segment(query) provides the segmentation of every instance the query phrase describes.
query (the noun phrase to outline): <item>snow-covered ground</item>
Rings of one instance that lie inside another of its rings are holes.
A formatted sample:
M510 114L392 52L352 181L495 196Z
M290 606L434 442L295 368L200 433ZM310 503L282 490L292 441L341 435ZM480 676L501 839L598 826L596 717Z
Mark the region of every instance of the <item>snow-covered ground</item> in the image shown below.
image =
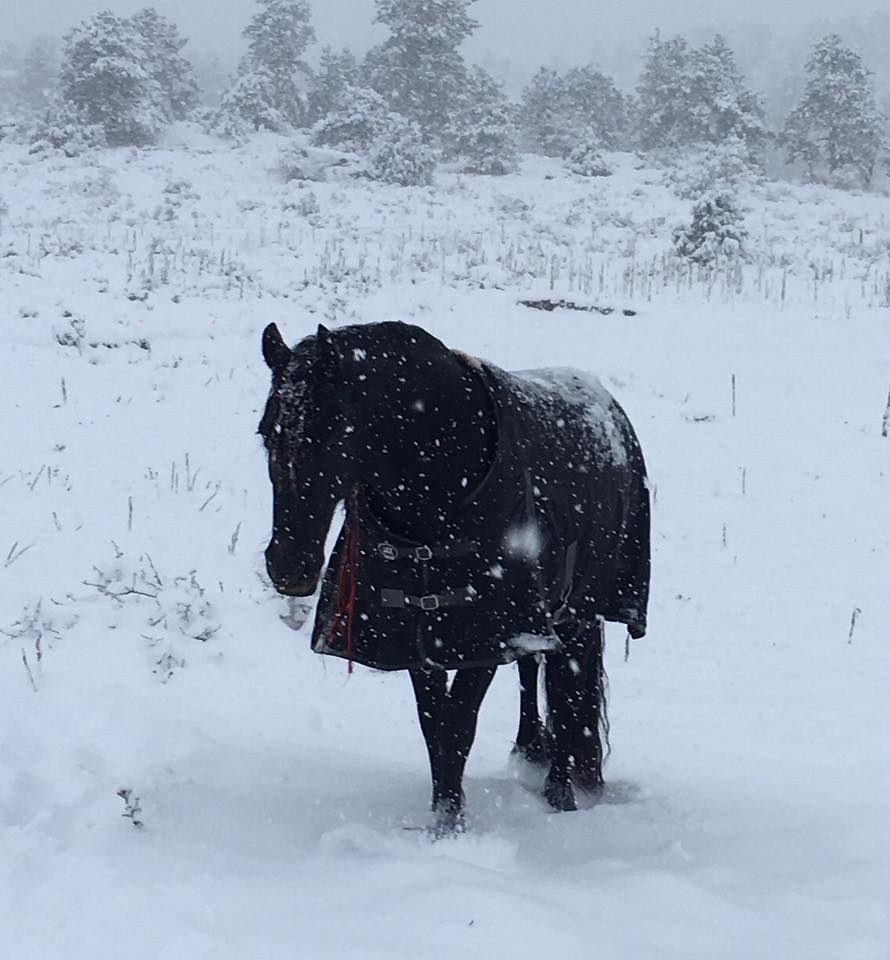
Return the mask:
M690 211L656 172L617 156L615 177L588 183L532 158L521 175L493 180L443 173L434 189L403 190L344 180L299 187L277 175L275 137L231 149L182 129L165 149L36 162L16 146L0 144L0 326L0 956L6 960L482 957L879 959L890 956L890 655L890 441L880 435L890 378L890 199L769 183L744 189L752 261L730 277L681 272L669 256L670 232ZM309 653L306 631L287 627L288 606L265 582L261 559L272 517L263 454L254 432L267 387L258 334L273 319L293 342L323 323L410 318L453 345L513 368L574 365L597 373L630 413L642 440L656 492L651 633L625 657L621 631L608 634L613 752L606 800L574 814L551 815L530 776L507 763L519 702L514 668L501 669L485 704L467 779L471 831L436 843L420 832L430 784L408 678L356 670ZM532 311L516 301L543 296L636 310L636 315Z

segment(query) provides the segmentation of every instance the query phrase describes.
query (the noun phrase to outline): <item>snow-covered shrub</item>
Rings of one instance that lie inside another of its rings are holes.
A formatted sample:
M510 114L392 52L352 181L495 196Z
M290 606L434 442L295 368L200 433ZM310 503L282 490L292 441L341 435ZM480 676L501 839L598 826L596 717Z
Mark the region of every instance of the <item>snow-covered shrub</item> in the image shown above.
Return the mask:
M759 174L758 168L745 141L738 137L730 137L722 143L706 145L692 155L688 161L680 160L670 167L666 181L672 185L677 195L685 199L692 199L707 194L732 192L740 183L754 180Z
M164 194L170 203L177 206L186 201L196 201L200 199L200 194L194 189L192 181L185 179L175 179L167 182L163 189Z
M193 112L192 118L206 134L232 141L237 144L243 142L252 129L242 117L236 112L219 106L215 108L200 108Z
M612 172L602 157L600 139L597 134L592 128L588 128L569 152L566 163L566 168L574 174L587 177L594 177L609 176Z
M679 256L697 263L712 263L721 257L735 259L743 254L742 244L746 236L743 225L743 217L730 194L703 195L693 206L691 224L674 230L673 241L675 250Z
M367 88L346 86L334 109L315 124L311 134L311 140L314 145L322 147L331 147L360 154L365 153L386 127L387 110L384 100L375 92Z
M67 157L76 157L88 151L106 146L105 129L100 123L90 123L85 111L69 103L59 101L52 106L32 124L28 132L29 153L41 157L59 153Z
M295 140L284 146L279 153L277 166L278 172L285 182L296 181L309 181L322 182L327 180L331 172L336 169L347 174L355 172L363 166L357 159L339 151L305 146L301 141Z
M284 202L282 206L283 211L288 212L294 212L303 217L309 217L319 213L320 209L317 197L313 190L309 189L301 189L297 197Z
M382 182L404 186L424 186L432 183L436 160L433 150L424 143L419 126L397 114L389 113L383 129L371 146L369 160L369 174L372 179Z
M101 567L94 567L94 576L84 583L109 601L109 628L134 633L147 643L151 652L152 672L163 681L168 680L178 668L184 667L192 653L214 636L220 628L216 611L207 591L198 580L194 570L180 575L161 575L148 554L142 554L134 562L118 550L115 559Z

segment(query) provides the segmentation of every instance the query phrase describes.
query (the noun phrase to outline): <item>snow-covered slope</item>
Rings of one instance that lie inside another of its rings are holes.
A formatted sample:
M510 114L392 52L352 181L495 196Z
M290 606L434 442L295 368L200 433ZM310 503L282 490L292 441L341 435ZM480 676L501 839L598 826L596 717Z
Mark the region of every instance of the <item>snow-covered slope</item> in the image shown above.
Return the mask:
M890 377L890 314L886 311L890 200L764 183L744 190L752 261L729 277L684 273L668 255L671 228L689 214L658 172L616 156L616 176L592 183L568 178L546 161L528 159L521 176L493 180L442 175L435 189L405 191L345 180L300 187L276 175L274 137L231 149L186 133L167 149L36 163L15 146L0 145L0 193L9 209L0 223L0 419L0 956L14 960L102 958L466 957L749 958L878 960L890 943L889 707L890 440L880 436ZM500 670L482 716L466 782L473 827L467 835L433 844L422 831L429 779L408 680L323 661L282 619L289 607L264 582L261 559L270 521L270 495L255 427L267 387L258 334L273 319L294 341L323 323L393 318L417 321L450 344L508 367L575 366L597 373L630 413L642 440L655 490L652 632L625 657L621 632L608 634L613 749L606 800L572 815L549 814L533 776L507 763L519 705L514 669ZM529 310L516 301L544 296L635 310L635 315Z

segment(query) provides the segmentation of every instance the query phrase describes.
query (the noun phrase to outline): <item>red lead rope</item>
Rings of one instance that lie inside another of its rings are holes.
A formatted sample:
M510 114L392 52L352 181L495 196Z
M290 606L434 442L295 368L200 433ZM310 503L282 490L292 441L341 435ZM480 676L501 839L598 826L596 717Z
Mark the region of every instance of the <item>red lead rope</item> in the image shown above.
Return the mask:
M346 634L346 650L348 661L348 673L353 674L353 626L358 583L359 551L358 508L358 493L354 490L349 497L347 503L345 527L346 531L344 555L341 561L337 588L336 609L329 632L329 643L335 635L341 636L345 626Z

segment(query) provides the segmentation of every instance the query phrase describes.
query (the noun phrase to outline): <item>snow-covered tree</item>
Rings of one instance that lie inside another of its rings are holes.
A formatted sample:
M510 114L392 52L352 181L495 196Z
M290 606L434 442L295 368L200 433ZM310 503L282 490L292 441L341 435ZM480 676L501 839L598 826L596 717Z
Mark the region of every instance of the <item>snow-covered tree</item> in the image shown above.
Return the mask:
M641 146L645 149L677 146L692 141L694 137L691 121L691 94L689 78L689 48L686 40L679 36L664 41L658 33L649 40L649 49L637 89L638 132Z
M424 141L421 130L417 124L397 114L391 114L387 116L385 125L377 139L371 146L369 160L369 173L372 178L381 182L406 186L424 186L432 183L435 166L435 153Z
M22 52L16 43L7 40L0 49L0 108L3 118L2 125L11 120L13 108L17 104L19 97L17 88L22 69Z
M546 156L565 157L571 148L571 136L567 128L564 107L565 100L563 79L554 69L541 67L522 91L519 112L521 130L531 148L540 151Z
M743 253L742 245L746 236L743 224L743 217L732 197L728 194L704 195L693 206L691 224L674 231L673 239L674 247L678 255L693 262L704 264L714 262L721 258L734 259Z
M807 166L810 176L816 176L818 167L824 164L830 175L847 166L856 172L867 186L870 182L877 163L885 146L885 119L877 108L871 74L856 53L845 47L837 34L830 34L816 44L805 66L809 76L803 98L787 119L782 136L789 161L802 160Z
M217 52L211 52L202 56L198 56L195 61L195 68L198 85L202 102L211 105L218 105L230 84L230 76L232 72L231 64L227 65Z
M696 143L719 143L730 135L744 140L752 152L761 146L764 138L763 113L757 98L746 86L731 50L720 36L698 49L690 48L686 40L679 36L664 40L657 34L651 38L646 61L637 89L637 116L640 144L644 149L674 148Z
M109 145L137 145L151 143L167 119L164 92L153 73L150 48L132 20L104 11L81 23L66 35L59 77L59 93L63 102L82 116L87 124L100 126Z
M57 87L59 66L59 54L56 39L49 37L37 37L29 46L24 56L17 84L17 92L20 99L27 107L36 110L46 110L52 101Z
M518 159L513 111L501 85L483 68L475 66L468 73L466 87L446 138L448 153L460 159L465 172L494 175L502 175L516 171Z
M183 120L199 101L198 85L192 65L182 54L182 50L188 41L180 35L177 26L161 15L152 7L146 7L130 18L146 45L149 71L152 79L161 89L164 110L168 121Z
M584 66L571 69L564 75L563 86L566 111L570 119L573 135L583 135L588 131L593 131L605 149L619 149L624 145L628 124L626 101L612 79L592 67Z
M520 115L523 131L531 145L546 155L566 157L591 130L605 149L618 149L626 145L629 130L627 101L609 77L590 66L574 67L562 75L544 67L536 73L522 94Z
M364 154L383 133L388 124L388 112L384 99L371 89L346 85L333 107L313 128L311 136L313 144L322 147L330 147L346 151Z
M477 23L468 15L472 0L376 0L376 21L389 28L391 36L368 53L364 66L367 83L384 98L390 109L416 123L427 141L437 142L449 125L466 83L467 69L458 47L476 29Z
M722 36L716 35L711 42L691 52L689 63L691 87L691 124L695 138L705 142L719 144L730 138L743 141L752 153L760 149L765 141L765 132L762 107L757 97L746 85L743 73L737 64L733 53Z
M208 131L218 134L237 138L251 130L266 129L276 131L288 125L287 119L275 105L277 101L277 89L273 78L260 67L246 68L242 63L242 68L222 96L219 109L209 116Z
M268 111L294 126L301 126L306 120L305 90L311 71L304 58L305 51L315 38L315 33L310 21L310 9L306 0L257 0L260 9L251 19L244 31L248 44L248 50L238 73L262 77L262 86L268 89L272 100L266 104ZM254 89L258 89L258 83L253 83Z
M337 52L326 46L322 51L318 68L312 78L308 99L308 121L313 124L326 117L341 106L345 90L349 87L354 88L360 87L359 68L355 55L347 49Z

